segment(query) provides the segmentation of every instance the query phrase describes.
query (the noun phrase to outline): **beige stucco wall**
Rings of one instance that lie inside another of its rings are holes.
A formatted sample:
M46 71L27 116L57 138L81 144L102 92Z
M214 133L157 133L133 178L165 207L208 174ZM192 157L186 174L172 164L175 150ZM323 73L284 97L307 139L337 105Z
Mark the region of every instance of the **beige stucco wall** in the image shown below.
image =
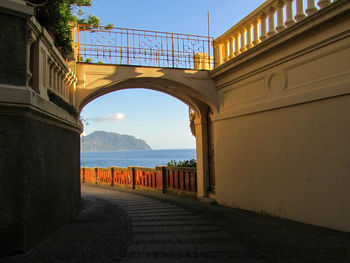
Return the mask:
M215 133L216 195L217 201L221 204L269 214L306 223L338 229L346 231L350 231L350 137L350 95L308 103L215 122Z
M263 43L259 46L221 65L210 73L215 80L220 104L218 113L214 115L214 148L216 189L214 197L220 204L272 215L297 221L346 231L350 231L350 37L349 2L343 1L317 13Z

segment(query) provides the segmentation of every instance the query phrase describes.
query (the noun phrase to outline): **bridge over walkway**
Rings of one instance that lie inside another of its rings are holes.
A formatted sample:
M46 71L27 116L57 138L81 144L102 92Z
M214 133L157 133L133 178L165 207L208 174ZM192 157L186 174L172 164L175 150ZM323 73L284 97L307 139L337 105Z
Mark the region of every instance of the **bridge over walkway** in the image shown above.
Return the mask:
M82 185L82 198L83 208L79 216L70 223L61 228L33 249L22 255L0 259L0 262L16 263L21 262L123 262L127 263L142 262L146 263L183 262L199 263L232 262L246 263L269 262L315 262L319 263L340 262L347 262L349 256L350 236L341 232L309 226L302 224L210 204L193 199L183 198L158 194L104 189L93 186Z

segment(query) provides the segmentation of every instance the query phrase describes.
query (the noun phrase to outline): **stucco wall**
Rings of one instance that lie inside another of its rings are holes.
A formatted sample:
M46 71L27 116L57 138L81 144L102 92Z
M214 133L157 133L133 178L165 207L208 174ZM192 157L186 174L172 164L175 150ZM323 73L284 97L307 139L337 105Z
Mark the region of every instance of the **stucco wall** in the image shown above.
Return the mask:
M350 178L349 174L350 168L350 95L346 95L297 105L219 121L215 122L215 128L216 198L220 204L261 212L306 223L343 230L350 231Z
M79 176L80 166L80 146L79 133L55 126L24 116L8 116L0 114L0 205L1 209L0 226L0 244L0 255L22 252L35 245L62 224L69 221L78 214L80 203L80 180Z

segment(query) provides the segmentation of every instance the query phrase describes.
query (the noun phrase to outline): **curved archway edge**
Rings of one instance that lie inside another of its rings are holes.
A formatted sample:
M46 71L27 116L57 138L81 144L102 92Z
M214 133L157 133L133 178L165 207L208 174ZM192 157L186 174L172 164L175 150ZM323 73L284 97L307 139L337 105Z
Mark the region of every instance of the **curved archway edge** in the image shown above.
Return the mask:
M206 109L202 109L205 105L210 107L213 112L217 112L218 106L217 92L214 87L214 83L207 71L154 68L108 65L100 65L81 63L77 63L77 71L78 83L76 92L75 105L80 110L91 101L101 96L111 92L123 89L140 88L149 89L162 92L172 96L180 100L193 108L201 117Z
M180 100L191 107L196 113L195 129L196 131L197 167L197 192L198 196L207 196L207 192L209 184L208 165L208 152L207 115L209 107L214 114L218 109L218 98L214 83L207 71L155 68L108 65L96 65L92 64L78 63L77 68L78 83L77 88L75 102L76 107L81 111L83 107L93 100L108 93L124 89L140 88L149 89L162 92L172 96Z

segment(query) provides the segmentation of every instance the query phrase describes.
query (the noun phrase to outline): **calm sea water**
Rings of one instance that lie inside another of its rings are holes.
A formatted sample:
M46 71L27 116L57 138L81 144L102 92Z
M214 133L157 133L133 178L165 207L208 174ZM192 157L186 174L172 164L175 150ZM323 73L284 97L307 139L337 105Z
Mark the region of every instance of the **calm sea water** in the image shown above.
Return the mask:
M83 153L81 153L81 166L83 167L85 161L85 167L111 167L109 166L125 167L132 166L149 167L153 168L153 167L161 165L166 165L169 161L174 160L178 161L185 160L196 159L196 149L178 149L174 150L157 150L135 151L109 152L85 152L85 160L83 160Z

